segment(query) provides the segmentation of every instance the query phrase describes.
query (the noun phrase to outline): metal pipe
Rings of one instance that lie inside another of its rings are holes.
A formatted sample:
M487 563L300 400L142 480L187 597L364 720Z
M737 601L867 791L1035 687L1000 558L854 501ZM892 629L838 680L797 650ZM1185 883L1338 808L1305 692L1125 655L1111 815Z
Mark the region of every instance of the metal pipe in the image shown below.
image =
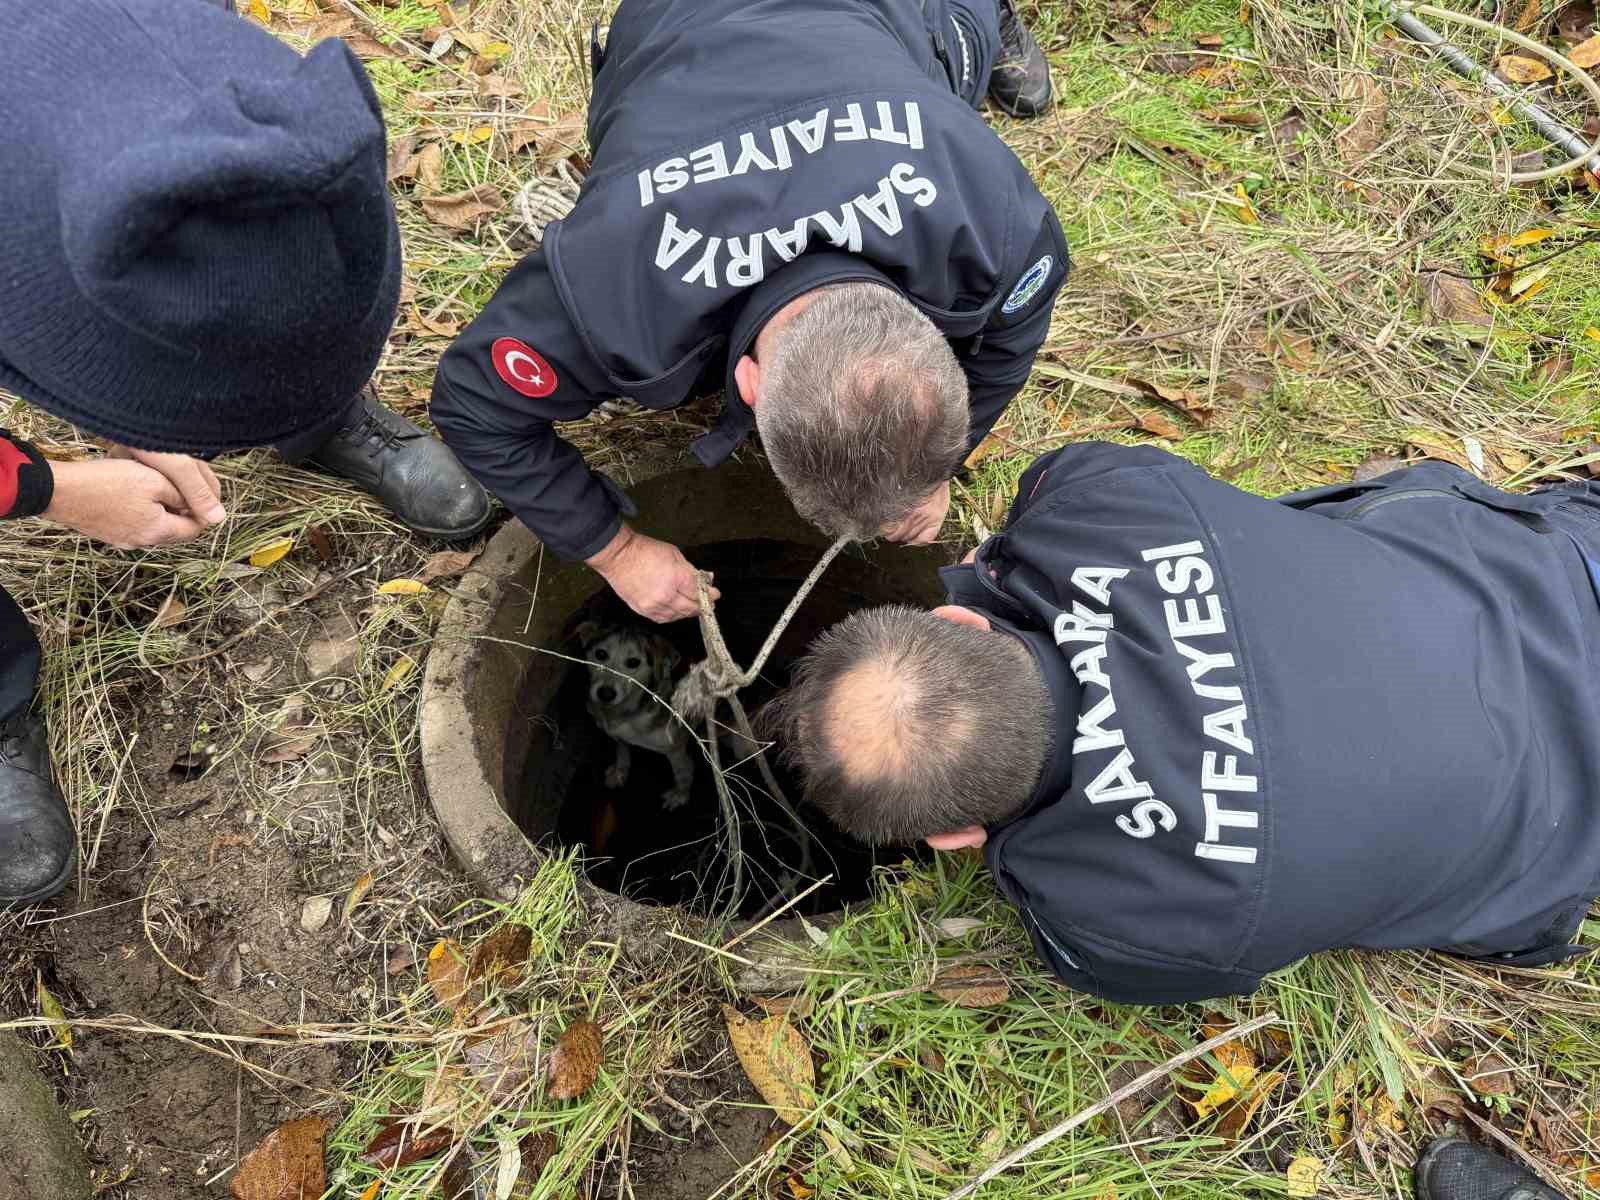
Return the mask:
M1588 152L1593 140L1568 126L1563 121L1523 95L1520 90L1477 62L1414 14L1395 7L1390 12L1395 24L1411 38L1426 46L1458 74L1481 84L1506 101L1517 114L1535 126L1551 143L1565 152L1568 157L1577 157ZM1590 155L1586 165L1591 173L1600 178L1600 153Z

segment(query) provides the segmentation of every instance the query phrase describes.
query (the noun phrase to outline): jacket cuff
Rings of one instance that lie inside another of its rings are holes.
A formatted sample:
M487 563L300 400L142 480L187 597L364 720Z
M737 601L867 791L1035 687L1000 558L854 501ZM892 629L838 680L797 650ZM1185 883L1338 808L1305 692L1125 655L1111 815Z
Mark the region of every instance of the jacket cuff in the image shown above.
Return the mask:
M53 469L37 447L0 430L0 519L15 519L37 516L48 507L53 497Z

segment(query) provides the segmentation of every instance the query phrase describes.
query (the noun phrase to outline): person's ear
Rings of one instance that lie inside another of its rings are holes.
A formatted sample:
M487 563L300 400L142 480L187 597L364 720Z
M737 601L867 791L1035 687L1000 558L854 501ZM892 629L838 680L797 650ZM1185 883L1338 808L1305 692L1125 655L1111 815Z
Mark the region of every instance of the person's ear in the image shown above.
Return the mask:
M943 605L932 610L931 615L954 623L966 625L985 630L993 629L991 623L987 617L972 609L954 605Z
M969 848L981 848L987 841L987 831L981 826L969 825L956 830L927 836L924 840L931 849L945 851L954 851Z
M741 398L748 407L755 408L759 395L762 372L759 363L749 355L741 357L735 368L735 382Z

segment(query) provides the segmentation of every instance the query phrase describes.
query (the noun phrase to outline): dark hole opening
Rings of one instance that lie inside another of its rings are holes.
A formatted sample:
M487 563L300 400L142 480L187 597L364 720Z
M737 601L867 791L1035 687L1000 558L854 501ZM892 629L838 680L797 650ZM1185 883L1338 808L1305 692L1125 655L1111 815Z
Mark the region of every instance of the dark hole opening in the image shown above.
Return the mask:
M615 759L615 741L601 730L589 710L591 675L587 665L572 664L537 695L525 690L517 720L531 720L533 743L522 782L526 831L585 851L587 874L597 886L642 902L680 906L700 914L722 913L733 893L729 846L711 768L697 748L689 747L695 769L689 803L671 812L662 803L674 780L667 756L636 746L630 750L631 768L624 786L608 789L605 775ZM756 917L826 875L833 878L791 910L812 916L868 896L874 868L922 855L907 847L868 847L843 834L803 800L798 780L781 764L775 747L767 753L783 792L812 837L810 871L803 871L802 837L780 804L770 798L753 761L730 769L730 788L739 812L745 881L740 916ZM815 547L769 539L750 539L690 548L691 561L716 573L719 622L730 651L740 664L748 664L819 554ZM741 694L750 716L787 684L790 664L816 635L856 609L889 602L925 603L932 582L926 564L851 550L834 563L791 622L757 683ZM605 629L661 635L682 659L673 679L705 655L693 620L653 627L633 616L607 589L591 598L570 618L560 651L583 658L576 630L586 620Z

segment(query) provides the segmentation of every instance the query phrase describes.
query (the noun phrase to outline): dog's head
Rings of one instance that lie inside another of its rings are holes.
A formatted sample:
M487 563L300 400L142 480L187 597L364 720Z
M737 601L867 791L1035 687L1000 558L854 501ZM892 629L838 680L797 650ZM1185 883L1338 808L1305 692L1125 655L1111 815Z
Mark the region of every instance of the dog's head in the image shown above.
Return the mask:
M578 626L576 634L589 666L589 700L598 708L619 714L635 712L651 701L646 690L669 697L672 677L680 656L658 635L629 628L586 621Z

